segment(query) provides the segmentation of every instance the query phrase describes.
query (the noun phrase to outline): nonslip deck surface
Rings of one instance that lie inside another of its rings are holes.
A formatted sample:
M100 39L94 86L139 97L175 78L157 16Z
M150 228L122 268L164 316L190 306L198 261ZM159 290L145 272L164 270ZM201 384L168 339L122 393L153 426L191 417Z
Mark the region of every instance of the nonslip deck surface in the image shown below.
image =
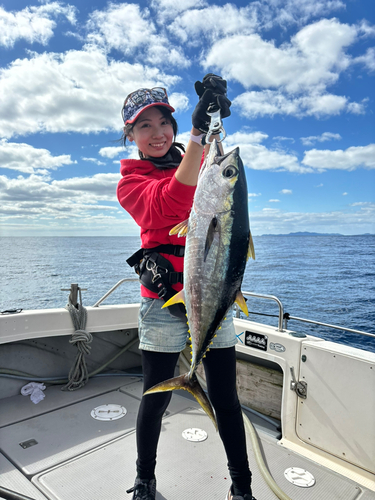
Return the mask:
M187 409L165 418L159 446L157 473L158 489L157 500L190 500L194 499L223 500L230 485L230 481L226 465L226 457L220 440L211 423L200 409ZM74 498L78 500L124 500L132 497L125 494L125 490L133 485L134 477L135 445L135 432L80 458L39 476L34 480L46 495L54 499L67 500ZM330 474L316 465L312 464L301 458L297 458L275 444L264 442L264 449L272 475L281 487L294 499L325 499L334 500L339 499L354 500L358 498L360 492L353 483L334 474ZM292 466L307 468L315 476L317 483L313 488L304 489L295 487L286 481L283 474L285 469ZM251 453L250 461L253 472L253 490L258 500L273 500L277 498L269 489L258 472ZM182 431L191 427L203 429L209 434L206 441L194 443L182 439Z
M14 477L18 482L7 481L4 485L4 476L0 474L0 485L10 488L12 484L22 492L37 500L44 498L51 500L130 500L132 496L125 493L133 485L135 474L136 447L134 424L142 388L141 381L126 386L122 390L109 392L0 429L0 449L7 458L2 457L1 463L7 465L7 479ZM223 500L230 485L225 453L220 439L211 422L201 409L192 401L175 394L164 418L158 451L157 478L157 500ZM280 487L294 500L375 500L375 493L361 490L356 484L279 446L273 438L263 435L262 444L270 472ZM89 409L98 405L116 402L123 405L129 410L126 416L113 422L98 422L92 419ZM257 468L249 443L249 458L253 476L253 493L258 500L274 500L278 499L265 483ZM289 467L300 467L312 473L316 480L315 486L308 488L295 487L284 478L284 471ZM197 443L184 440L181 433L188 428L199 428L207 431L208 439ZM26 450L19 447L20 436L39 439L41 443ZM32 484L17 469L29 474ZM32 495L33 487L38 494ZM24 450L30 454L23 455Z

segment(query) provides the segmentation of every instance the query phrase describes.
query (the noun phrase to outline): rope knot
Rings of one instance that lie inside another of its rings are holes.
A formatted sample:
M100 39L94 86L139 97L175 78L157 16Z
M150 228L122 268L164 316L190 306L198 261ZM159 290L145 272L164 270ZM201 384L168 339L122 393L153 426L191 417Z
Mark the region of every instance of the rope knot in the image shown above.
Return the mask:
M68 305L66 307L70 314L75 330L69 342L77 347L78 352L74 363L69 373L68 379L69 381L67 385L61 389L72 391L82 387L88 382L88 372L85 357L85 355L90 354L91 347L90 345L93 339L93 335L85 330L87 318L87 310L82 305L81 292L80 294L80 303L76 308L72 303L70 297Z
M83 354L90 354L91 347L89 344L92 342L93 338L92 334L82 329L80 329L75 331L72 335L72 337L69 341L72 345L76 345L77 349Z

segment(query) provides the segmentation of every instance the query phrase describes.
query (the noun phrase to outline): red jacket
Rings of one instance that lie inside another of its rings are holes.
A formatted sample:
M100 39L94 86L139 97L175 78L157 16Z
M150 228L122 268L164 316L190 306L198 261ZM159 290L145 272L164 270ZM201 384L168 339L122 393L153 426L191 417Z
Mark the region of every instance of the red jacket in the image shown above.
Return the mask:
M117 188L117 196L122 207L130 214L141 229L141 248L151 248L163 244L185 245L186 238L175 235L170 236L169 231L180 222L188 219L196 187L180 183L175 177L176 169L158 169L149 160L137 160L127 159L122 161L120 170L122 177ZM183 258L164 253L160 254L171 262L176 272L183 272ZM157 294L141 286L141 295L145 297L158 298ZM176 291L182 290L182 284L172 285Z

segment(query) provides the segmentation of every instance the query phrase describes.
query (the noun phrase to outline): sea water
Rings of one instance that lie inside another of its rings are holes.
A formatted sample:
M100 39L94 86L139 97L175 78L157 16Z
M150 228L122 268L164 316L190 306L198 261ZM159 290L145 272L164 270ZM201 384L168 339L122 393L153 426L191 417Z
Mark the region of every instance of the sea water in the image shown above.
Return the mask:
M262 236L254 237L256 260L248 262L242 287L244 291L277 296L283 304L284 311L293 316L375 333L375 280L375 235L351 236L286 236ZM135 237L4 237L0 241L0 270L2 278L0 305L0 311L12 309L33 309L65 307L69 293L60 289L70 288L70 283L78 283L82 290L83 305L90 307L122 278L137 278L134 272L127 264L125 260L140 247L140 239ZM375 339L360 335L303 323L292 320L288 324L289 329L313 335L375 352ZM249 298L247 302L251 320L277 326L278 306L274 303L263 299ZM124 282L103 304L135 303L140 301L139 282Z

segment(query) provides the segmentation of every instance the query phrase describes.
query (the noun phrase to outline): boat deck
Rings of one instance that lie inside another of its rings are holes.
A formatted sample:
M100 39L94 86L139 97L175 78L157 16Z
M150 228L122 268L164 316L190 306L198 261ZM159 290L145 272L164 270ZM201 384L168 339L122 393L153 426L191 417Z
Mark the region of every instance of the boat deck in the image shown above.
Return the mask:
M87 386L75 392L62 392L59 386L48 387L44 401L34 406L29 397L15 396L2 400L0 411L0 486L15 491L35 500L131 500L126 490L134 484L136 452L135 422L142 391L142 380L138 377L105 377L91 379ZM226 465L226 458L221 441L211 422L195 401L180 393L175 393L164 418L158 452L157 477L157 500L223 500L231 484ZM375 493L360 486L354 482L280 446L277 441L278 431L268 423L251 417L258 432L268 468L279 487L294 500L375 500ZM248 443L249 460L253 474L253 493L257 500L277 500L276 496L267 486L256 465L249 438ZM308 488L293 485L284 477L284 471L292 466L308 470L316 479L315 485ZM93 409L105 404L117 404L126 408L126 416L108 421L97 420L90 415ZM208 438L199 442L188 441L182 437L182 432L190 428L204 429Z

